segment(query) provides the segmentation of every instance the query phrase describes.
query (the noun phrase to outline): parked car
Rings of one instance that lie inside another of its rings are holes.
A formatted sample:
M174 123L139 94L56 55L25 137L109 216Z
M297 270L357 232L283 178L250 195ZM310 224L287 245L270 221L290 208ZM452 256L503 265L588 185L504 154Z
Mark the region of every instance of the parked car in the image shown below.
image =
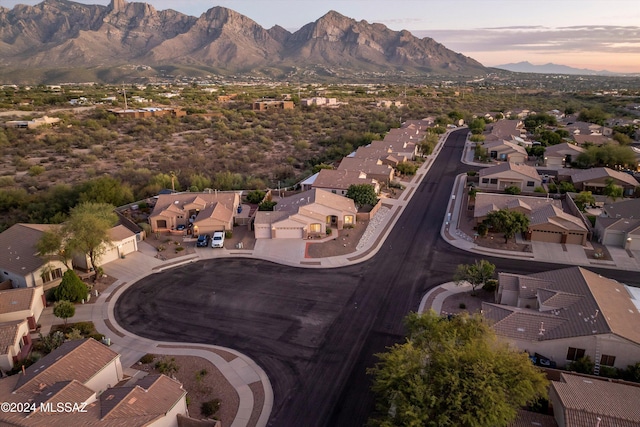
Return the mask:
M209 245L210 237L208 234L201 234L203 235L199 235L197 241L196 246L199 247L206 247Z
M223 248L224 246L225 234L223 231L217 231L213 233L213 237L211 243L211 247L214 248Z

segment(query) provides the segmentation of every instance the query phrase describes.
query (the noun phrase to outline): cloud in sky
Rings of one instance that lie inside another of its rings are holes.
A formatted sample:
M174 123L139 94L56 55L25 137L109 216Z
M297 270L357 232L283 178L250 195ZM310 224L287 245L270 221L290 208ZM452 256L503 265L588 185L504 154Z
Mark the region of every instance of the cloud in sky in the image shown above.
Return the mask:
M417 37L430 37L449 48L474 58L488 65L496 65L527 60L535 63L534 57L546 63L550 62L579 67L587 66L623 72L640 72L640 26L609 26L597 25L591 26L581 25L552 28L540 26L482 28L466 30L443 30L413 31ZM567 63L569 59L574 63Z

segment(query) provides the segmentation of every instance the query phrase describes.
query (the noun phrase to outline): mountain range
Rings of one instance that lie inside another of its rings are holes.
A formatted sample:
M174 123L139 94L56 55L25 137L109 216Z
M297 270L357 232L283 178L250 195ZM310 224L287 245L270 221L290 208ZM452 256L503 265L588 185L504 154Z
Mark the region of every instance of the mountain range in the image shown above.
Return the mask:
M100 81L119 81L123 74L140 75L169 70L203 75L212 73L224 75L241 74L280 77L302 72L330 76L352 76L361 74L476 75L485 74L487 69L473 59L452 51L430 38L417 38L407 31L394 31L381 24L357 21L332 11L292 33L279 26L265 29L249 18L227 8L213 7L198 17L188 16L173 10L158 11L149 4L112 0L108 6L83 4L65 0L46 0L34 6L17 5L12 9L0 8L0 78L47 80L85 76Z
M621 76L622 74L604 70L599 71L587 69L581 69L568 66L551 63L549 63L542 65L534 65L526 61L495 66L494 68L515 72L530 73L553 74L583 75L614 76Z

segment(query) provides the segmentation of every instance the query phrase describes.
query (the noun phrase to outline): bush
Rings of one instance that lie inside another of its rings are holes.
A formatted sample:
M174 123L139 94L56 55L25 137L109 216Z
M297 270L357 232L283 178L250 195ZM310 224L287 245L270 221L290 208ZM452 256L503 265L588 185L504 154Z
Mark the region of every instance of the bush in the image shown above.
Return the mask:
M404 190L405 186L401 183L392 180L392 181L389 182L389 188L394 188Z
M86 321L88 322L78 322L72 325L73 329L77 329L83 336L87 336L95 332L95 328L92 322Z
M541 186L537 186L536 188L535 186L534 192L537 193L546 193L546 190Z
M467 176L476 176L477 174L477 172L475 171L468 171L467 174Z
M73 270L67 270L64 274L61 282L59 286L55 289L54 294L56 301L65 300L72 302L77 302L87 299L88 289L86 285Z
M228 239L232 238L233 236L233 232L230 230L226 230L225 233L225 238Z
M28 171L29 176L37 176L45 172L46 168L40 165L33 165L35 166L31 166Z
M246 197L248 203L257 204L261 203L264 198L266 194L264 191L258 190L254 190L250 192L249 192Z
M261 211L272 211L275 209L273 209L277 203L278 202L266 200L264 201L258 205L258 210Z
M174 357L170 359L164 359L160 361L156 362L155 367L160 373L169 376L178 371L179 367L176 362Z
M214 400L207 401L202 403L201 408L201 414L206 417L208 418L212 417L217 414L220 408L221 402L217 399L212 399Z
M92 333L94 334L90 334L87 338L92 338L97 341L100 342L106 337L102 334L98 333Z
M415 175L416 172L418 168L417 165L407 162L401 162L396 166L396 170L401 174L409 176Z
M153 362L155 358L155 355L153 354L147 353L149 354L146 354L140 358L139 362L143 364L148 364Z
M521 193L521 189L519 187L515 186L507 186L504 191L506 194L517 195Z
M482 223L478 225L477 229L478 235L482 237L486 237L488 234L488 225L483 223Z
M486 282L483 286L483 290L490 292L491 292L495 291L498 285L498 280L494 279L490 279L486 281Z

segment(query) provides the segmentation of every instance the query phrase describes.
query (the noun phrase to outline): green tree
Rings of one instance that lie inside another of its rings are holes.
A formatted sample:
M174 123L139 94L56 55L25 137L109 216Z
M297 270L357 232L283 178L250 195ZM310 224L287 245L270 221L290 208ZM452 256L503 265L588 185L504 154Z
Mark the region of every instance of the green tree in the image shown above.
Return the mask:
M73 270L67 270L63 275L61 283L54 290L55 299L58 301L64 300L72 302L78 302L82 300L86 300L88 295L88 289L86 285Z
M53 312L54 316L64 320L65 329L67 324L67 320L75 315L75 306L70 301L62 300L54 304Z
M521 191L520 187L516 186L509 186L504 189L505 194L516 195L517 195L521 193Z
M418 168L418 166L412 163L406 162L401 162L396 166L396 170L401 174L409 176L415 175L416 172Z
M95 273L94 279L98 277L97 262L106 249L106 244L110 243L109 230L117 223L117 215L113 212L114 206L103 203L94 203L86 202L80 204L71 210L69 220L64 224L63 229L65 234L69 236L67 243L67 247L74 253L84 254L88 255L90 262L90 266Z
M462 264L458 265L454 274L454 280L458 286L468 282L472 288L472 294L475 294L476 288L481 285L484 286L488 280L493 278L495 271L495 265L483 259L481 260L476 260L474 264Z
M529 224L529 220L522 212L510 211L506 209L503 209L498 211L492 211L487 215L486 222L492 226L496 230L504 233L505 239L505 243L507 243L509 238L513 237L517 233L527 231Z
M590 374L591 376L594 372L595 364L591 360L589 356L585 356L571 362L567 366L567 370L585 374Z
M424 315L410 314L405 321L409 334L406 342L390 347L387 352L375 355L380 360L368 373L374 376L372 389L376 395L379 418L371 421L373 425L386 427L409 426L442 427L497 427L506 426L515 419L519 408L546 396L548 383L543 373L530 362L526 353L516 352L497 339L494 333L480 315L461 315L446 321L432 311Z
M48 258L47 259L49 263L53 257L55 257L60 260L69 270L70 266L70 253L65 248L66 236L63 234L62 227L58 226L44 232L36 244L36 249L39 256Z
M558 189L561 194L564 194L568 192L575 192L576 190L574 186L571 182L565 181L563 181L559 183Z
M591 191L582 191L574 198L574 202L575 202L577 207L583 212L585 211L585 206L588 205L592 205L595 203L595 199Z
M603 190L603 194L613 199L614 201L618 199L623 197L623 188L620 186L615 184L614 180L612 178L608 178L605 182L606 184Z
M373 186L369 184L354 184L349 186L348 191L347 189L346 197L354 200L355 205L359 207L367 205L371 205L372 206L376 204L378 200Z
M246 194L247 202L254 204L257 204L261 202L264 198L266 194L265 191L259 190L253 190Z
M79 193L79 201L84 202L107 203L116 206L121 206L134 201L133 193L131 188L128 184L124 184L119 180L109 176L102 176L79 185L77 189Z

